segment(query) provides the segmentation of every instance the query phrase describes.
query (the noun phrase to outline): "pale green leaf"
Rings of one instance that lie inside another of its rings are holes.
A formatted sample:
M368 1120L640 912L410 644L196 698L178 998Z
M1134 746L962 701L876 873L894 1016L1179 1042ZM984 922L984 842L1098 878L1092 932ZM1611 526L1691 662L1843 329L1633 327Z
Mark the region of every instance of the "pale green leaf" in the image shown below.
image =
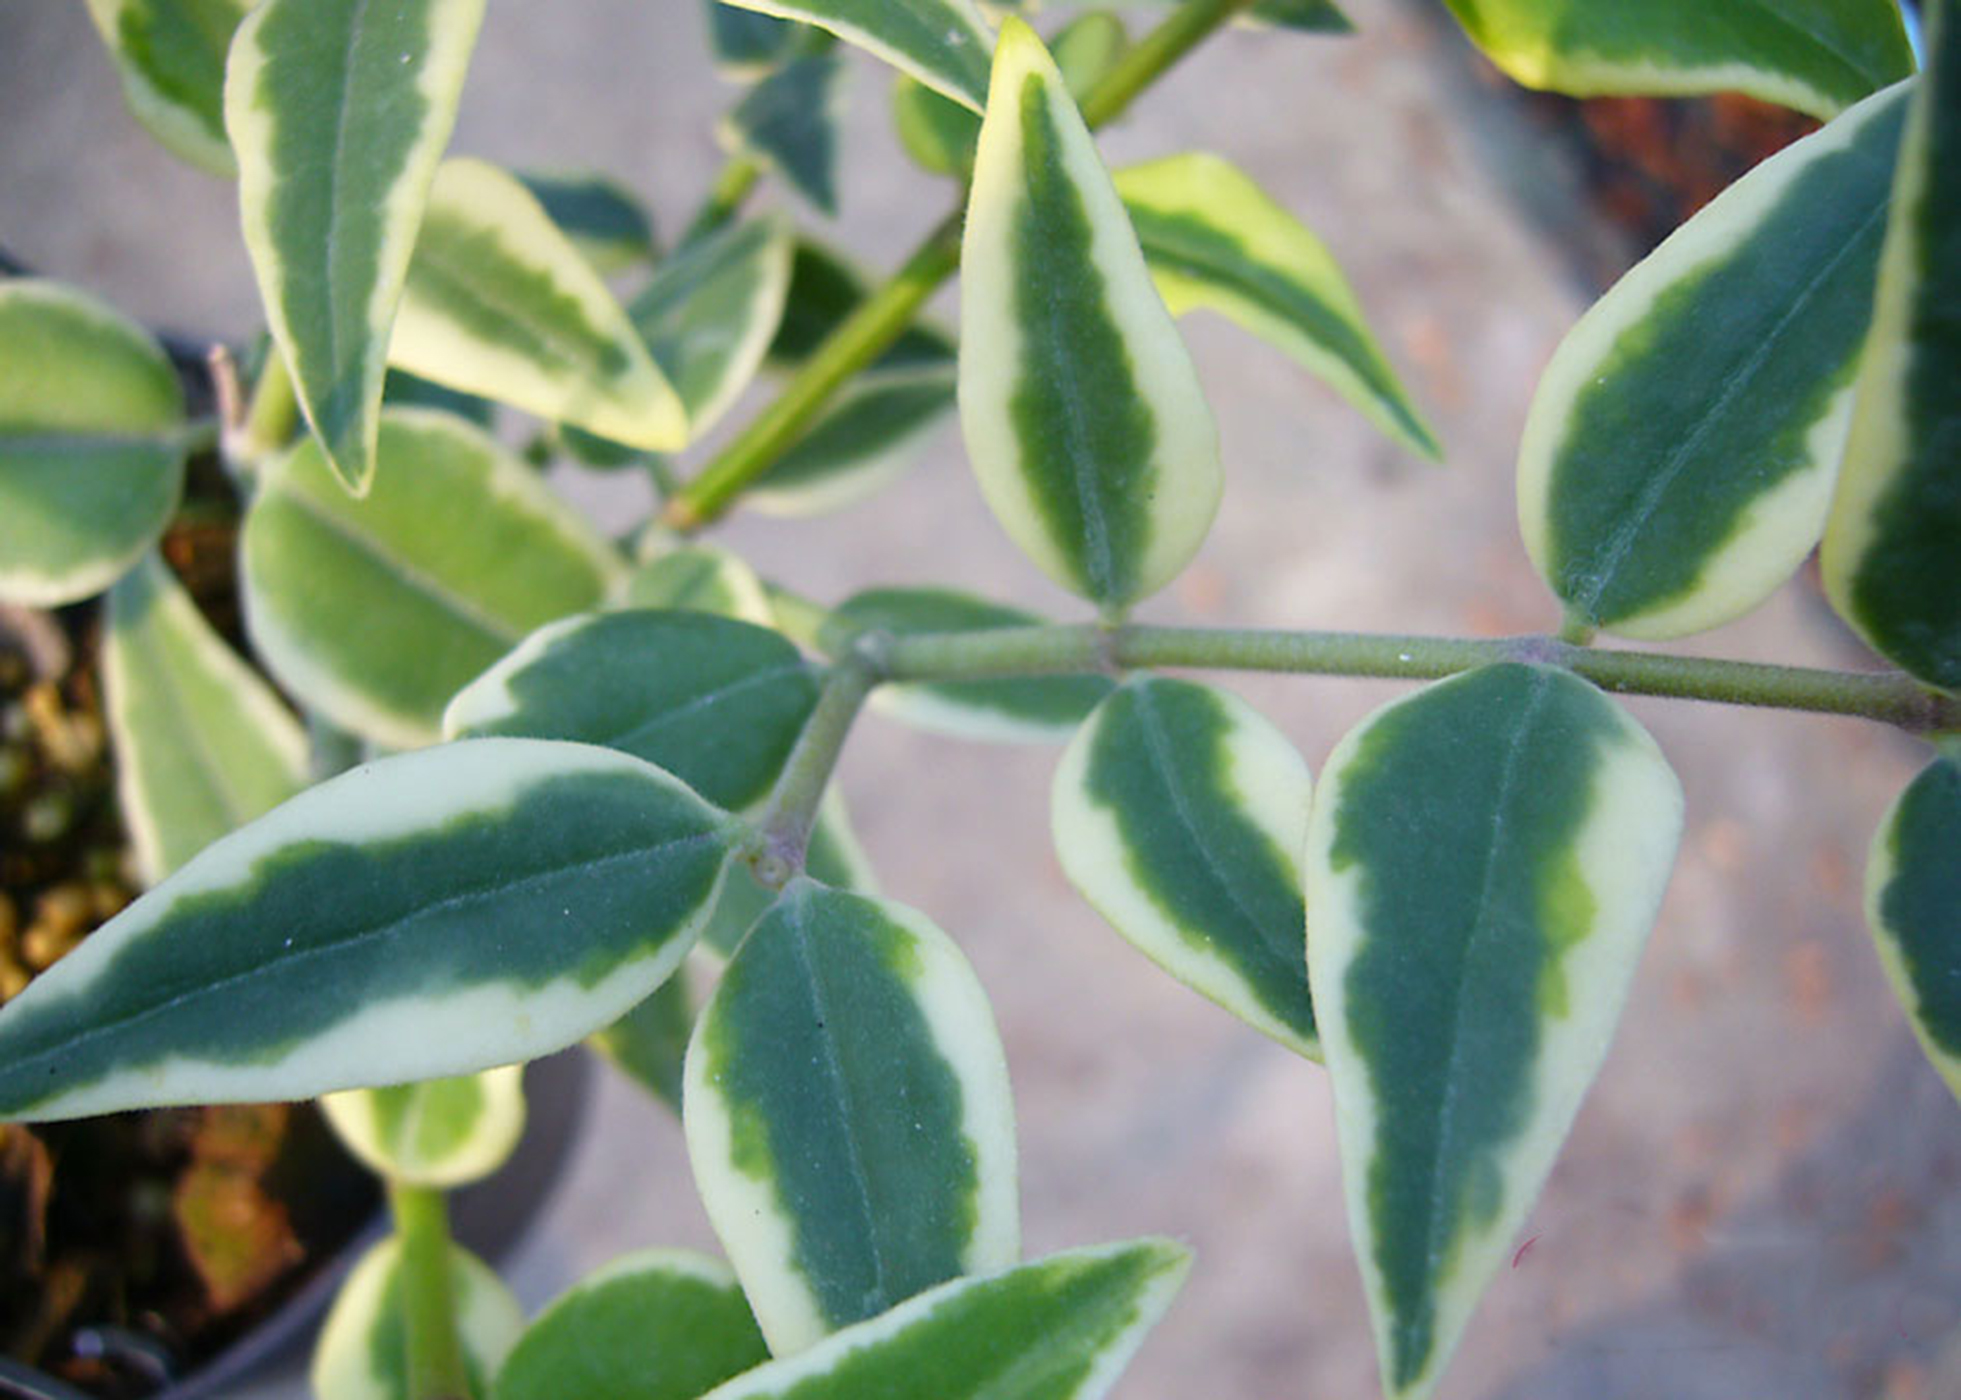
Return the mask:
M408 1381L408 1344L402 1288L402 1245L392 1236L371 1247L343 1282L316 1344L309 1380L315 1400L415 1400ZM452 1245L451 1288L464 1367L474 1394L486 1394L485 1383L495 1374L524 1328L523 1309L495 1273L469 1252Z
M506 1162L522 1135L526 1117L522 1066L513 1064L471 1074L368 1089L346 1090L322 1096L319 1105L339 1140L363 1164L390 1181L448 1190L488 1177Z
M724 142L733 150L755 156L775 170L808 201L827 216L837 214L836 169L846 70L840 55L832 52L798 56L759 81L730 114L723 128Z
M727 0L736 7L812 24L872 53L939 92L980 112L984 106L988 85L989 53L993 44L992 34L972 0Z
M1882 964L1924 1050L1957 1097L1961 1097L1961 760L1940 757L1923 770L1886 815L1873 840L1866 874L1866 911Z
M126 103L140 122L172 153L215 174L230 176L236 168L224 126L223 100L226 60L235 30L252 5L252 0L88 0L88 10L116 65Z

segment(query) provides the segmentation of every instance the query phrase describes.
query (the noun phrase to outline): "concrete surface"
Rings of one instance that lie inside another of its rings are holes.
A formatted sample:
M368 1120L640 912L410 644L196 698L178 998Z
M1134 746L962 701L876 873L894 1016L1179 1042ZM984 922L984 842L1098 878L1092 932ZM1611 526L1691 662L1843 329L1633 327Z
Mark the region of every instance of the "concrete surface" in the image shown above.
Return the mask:
M1532 1247L1492 1287L1440 1397L1685 1397L1925 1400L1961 1395L1961 1114L1912 1047L1879 978L1858 910L1860 869L1871 826L1917 762L1909 743L1856 723L1635 702L1684 777L1691 821L1682 859L1612 1055L1525 1235ZM1363 37L1345 42L1233 33L1176 73L1106 143L1117 161L1205 145L1230 155L1324 233L1451 451L1442 469L1407 460L1287 362L1219 321L1192 321L1189 334L1221 422L1231 486L1212 539L1189 574L1145 613L1160 620L1490 634L1550 628L1557 616L1519 549L1510 489L1511 456L1537 371L1583 304L1564 267L1503 191L1558 181L1464 77L1462 45L1411 4L1355 0ZM1326 1079L1158 974L1073 898L1049 852L1045 806L1053 752L986 748L912 734L874 716L854 739L841 778L890 894L923 908L960 940L992 993L1016 1077L1028 1252L1153 1231L1188 1239L1200 1260L1181 1300L1118 1389L1125 1399L1323 1400L1372 1394L1375 1363L1342 1211ZM80 6L0 0L0 245L163 326L239 336L254 326L228 187L173 163L124 114ZM702 62L694 0L507 1L490 8L455 147L514 165L592 165L624 177L677 229L717 165L711 118L727 101ZM824 599L876 582L946 581L1074 617L1079 611L1018 557L988 518L950 433L923 467L886 495L819 525L739 519L725 538L791 584ZM673 1123L608 1074L570 1178L510 1271L531 1305L614 1254L656 1242L712 1246ZM902 167L884 121L885 73L859 64L837 241L888 267L943 211L946 190ZM1791 585L1755 617L1692 644L1712 654L1824 664L1857 658L1807 585ZM1340 680L1235 681L1318 764L1341 734L1397 687ZM578 496L614 518L637 504L632 486L590 477Z

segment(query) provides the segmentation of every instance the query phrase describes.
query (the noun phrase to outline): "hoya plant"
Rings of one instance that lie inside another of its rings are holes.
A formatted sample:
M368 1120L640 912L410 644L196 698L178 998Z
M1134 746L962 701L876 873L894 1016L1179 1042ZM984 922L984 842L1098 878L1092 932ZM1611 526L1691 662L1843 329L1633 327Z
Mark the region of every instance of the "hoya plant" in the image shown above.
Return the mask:
M1143 955L1330 1077L1350 1227L1388 1397L1429 1396L1539 1191L1607 1049L1676 856L1684 798L1665 754L1615 697L1636 694L1859 717L1927 740L1926 764L1873 837L1866 887L1876 951L1927 1054L1961 1092L1961 13L1931 5L1920 73L1893 0L1786 0L1778 6L1449 0L1469 37L1518 81L1577 94L1746 91L1822 123L1708 205L1586 312L1543 373L1518 452L1522 542L1551 596L1549 632L1503 640L1141 625L1131 614L1192 561L1226 489L1216 427L1175 318L1219 311L1346 398L1404 452L1443 455L1320 239L1221 153L1175 150L1111 171L1092 135L1228 21L1337 34L1348 23L1327 0L1205 0L1060 14L963 0L735 0L709 7L717 61L743 84L724 125L732 156L692 225L665 251L620 188L445 155L484 0L90 0L133 112L176 154L231 177L269 333L263 350L214 353L217 417L188 419L176 374L151 335L83 289L23 278L0 283L0 596L42 606L106 596L102 670L134 853L153 888L0 1010L0 1114L33 1122L152 1106L313 1098L389 1189L395 1231L348 1276L321 1336L312 1381L321 1398L1058 1400L1107 1392L1192 1265L1180 1244L1150 1237L1023 1258L1008 1063L954 910L916 911L881 897L829 780L863 706L980 741L1056 743L1052 836L1067 879ZM674 1106L723 1260L665 1248L624 1255L528 1320L492 1271L450 1242L443 1193L495 1169L522 1131L521 1063L587 1039ZM932 586L813 601L711 541L738 507L814 516L889 482L933 424L953 413L993 523L1083 607L1057 622ZM875 278L799 226L836 200L838 41L896 68L893 114L908 153L948 182L947 216L895 271ZM1827 598L1880 660L1842 673L1603 645L1681 639L1754 609L1818 548ZM155 552L193 456L218 459L244 513L237 560L250 654L234 653ZM1307 756L1235 694L1184 672L1374 676L1416 683L1325 754ZM651 473L662 496L623 546L601 536L538 473L560 456ZM676 468L767 367L778 388L692 472ZM957 272L958 333L919 314ZM794 196L758 207L766 171Z

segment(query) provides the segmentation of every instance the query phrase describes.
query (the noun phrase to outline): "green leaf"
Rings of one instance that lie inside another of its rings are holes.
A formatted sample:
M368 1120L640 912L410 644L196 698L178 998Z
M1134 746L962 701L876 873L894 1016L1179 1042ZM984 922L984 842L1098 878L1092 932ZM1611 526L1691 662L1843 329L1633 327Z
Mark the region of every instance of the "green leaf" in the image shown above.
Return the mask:
M1321 1058L1306 968L1305 919L1298 854L1305 838L1311 794L1309 769L1289 741L1247 705L1223 691L1188 682L1145 676L1133 679L1106 699L1068 747L1055 777L1051 810L1056 852L1071 883L1123 936L1169 973L1275 1040L1310 1058Z
M1116 172L1115 185L1124 200L1159 291L1175 316L1203 309L1216 311L1276 346L1347 398L1386 434L1422 456L1440 458L1441 449L1376 342L1352 288L1322 241L1236 167L1213 154L1193 153L1165 158Z
M806 855L806 873L819 884L875 898L880 892L876 875L858 838L839 788L833 783L822 798ZM775 903L775 893L739 869L726 881L698 945L703 954L725 960L734 955L744 939Z
M487 1400L693 1400L719 1384L769 1359L767 1349L731 1272L720 1261L685 1250L651 1250L624 1256L584 1279L555 1299L524 1333L499 1372Z
M724 142L733 150L753 155L777 171L797 192L828 216L837 214L836 169L845 69L838 53L830 52L798 56L758 82L730 114L723 129Z
M776 331L788 289L793 243L789 223L778 215L733 225L684 249L662 264L650 286L630 305L631 320L685 403L691 441L700 437L728 410L756 373Z
M1736 90L1826 119L1912 71L1912 57L1895 0L1730 0L1714 5L1695 0L1644 0L1639 4L1601 4L1588 0L1447 0L1469 35L1501 69L1525 86L1580 96L1635 95L1674 96Z
M1256 0L1247 13L1249 19L1263 25L1309 33L1346 34L1354 32L1354 25L1339 8L1328 0Z
M99 592L127 570L160 534L180 497L185 459L182 392L169 362L147 333L90 297L55 283L26 279L0 282L0 598L38 607L72 602Z
M401 1278L402 1245L392 1236L371 1247L341 1286L317 1342L309 1377L315 1400L415 1400L408 1381L408 1346ZM464 1249L453 1245L451 1281L458 1335L473 1394L485 1394L484 1385L502 1363L525 1325L519 1304L493 1271Z
M331 476L317 443L304 443L265 476L243 526L241 575L249 633L260 656L287 687L342 727L390 747L409 748L437 739L444 709L454 693L545 623L598 605L620 570L608 548L531 470L463 421L426 411L392 410L383 417L379 453L395 470L362 501L347 497Z
M882 1315L837 1332L802 1353L757 1367L704 1396L702 1400L957 1400L1097 1400L1107 1394L1183 1282L1191 1255L1170 1240L1146 1239L1125 1244L1063 1252L990 1275L945 1283Z
M448 738L503 735L580 741L621 750L663 767L720 807L738 811L766 797L815 704L818 690L813 667L779 632L700 612L629 610L568 618L540 630L456 696L443 719Z
M1503 1260L1606 1053L1632 973L1661 899L1682 827L1681 788L1651 738L1598 691L1563 671L1509 664L1474 671L1382 708L1335 749L1317 791L1306 846L1307 953L1314 1005L1334 1089L1345 1195L1373 1315L1386 1393L1395 1398L1428 1396L1487 1281Z
M912 467L955 406L956 382L952 365L862 373L832 401L802 437L750 486L744 503L765 514L800 516L831 512L853 504L890 485Z
M0 1008L0 1115L52 1120L154 1105L295 1099L341 1089L466 1073L550 1053L614 1019L658 986L690 946L725 868L729 821L666 772L614 750L545 741L492 738L381 759L307 791L201 853Z
M988 57L994 38L972 0L727 0L736 7L810 23L868 51L943 94L978 111L983 110L988 87Z
M658 252L652 216L628 189L610 177L594 172L517 172L518 179L594 270L609 276L652 260Z
M116 754L119 804L143 881L157 883L204 847L297 793L308 780L309 754L305 731L261 678L218 636L162 561L152 554L122 579L110 593L101 656L105 711Z
M1032 28L1010 16L1005 22L977 159L963 244L959 409L969 456L990 506L1016 544L1057 581L1115 612L1162 587L1182 570L1205 538L1222 489L1216 429L1186 349L1153 286L1127 217L1074 102Z
M1005 1061L984 992L954 943L922 917L899 906L825 888L799 876L743 942L700 1018L686 1058L684 1127L699 1194L774 1353L787 1355L959 1274L1012 1264L1019 1248L1013 1121Z
M1718 625L1755 608L1796 569L1823 531L1849 412L1851 388L1867 326L1907 88L1878 95L1761 165L1710 204L1612 288L1572 329L1542 377L1525 427L1518 469L1519 516L1525 543L1541 575L1577 622L1643 640L1676 637Z
M383 410L390 408L420 408L431 409L461 418L481 429L495 433L498 407L487 399L440 385L399 368L390 368L384 381Z
M684 963L652 993L612 1023L593 1033L587 1041L627 1076L679 1114L682 1105L684 1056L698 1014L688 963ZM717 911L727 902L728 892L745 884L756 884L739 868L725 884L716 905ZM712 921L702 933L704 941L713 925Z
M746 562L730 551L713 545L682 544L670 546L638 566L626 580L616 600L621 607L709 613L768 628L774 624L772 609L763 583Z
M89 0L88 10L116 66L127 105L142 125L174 154L213 173L229 177L236 168L224 126L223 92L227 54L236 29L253 0Z
M710 43L718 73L731 80L748 81L763 76L794 51L804 30L800 25L743 9L722 0L704 0L709 27Z
M888 684L875 691L870 704L922 729L957 737L1005 742L1060 742L1069 738L1115 686L1109 678L1097 674L984 680ZM879 588L857 594L834 610L823 636L824 648L837 653L858 633L876 628L893 634L952 633L1044 625L1046 618L944 588Z
M347 1090L322 1096L319 1106L343 1145L367 1167L390 1181L451 1190L489 1176L505 1163L521 1137L526 1117L522 1066L513 1064L471 1074L368 1089Z
M1925 1052L1957 1097L1961 1097L1961 760L1938 757L1905 790L1880 825L1871 848L1866 877L1866 911L1882 965Z
M864 300L868 290L865 276L842 254L810 239L798 238L794 251L790 284L777 331L767 354L772 368L791 371L800 366ZM955 352L952 337L929 321L916 321L871 365L873 372L953 363Z
M685 446L689 428L681 398L663 376L613 295L518 179L481 160L445 160L435 176L389 353L391 362L438 383L503 401L547 419L558 419L638 448L663 452Z
M380 8L361 0L264 0L239 27L229 55L224 118L239 165L239 194L245 238L274 340L291 373L299 403L334 471L356 495L367 491L373 472L387 349L430 186L451 129L485 0L410 0Z
M1928 68L1913 103L1894 188L1893 213L1882 258L1873 328L1857 384L1852 425L1822 555L1824 581L1834 607L1878 652L1928 684L1961 694L1961 334L1956 331L1956 308L1961 305L1961 19L1951 1L1929 11Z

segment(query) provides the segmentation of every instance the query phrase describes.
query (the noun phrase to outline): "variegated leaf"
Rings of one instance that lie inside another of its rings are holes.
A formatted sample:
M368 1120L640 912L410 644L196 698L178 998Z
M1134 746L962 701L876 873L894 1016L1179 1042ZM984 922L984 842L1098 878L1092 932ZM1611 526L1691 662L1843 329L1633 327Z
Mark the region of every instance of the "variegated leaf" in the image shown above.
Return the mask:
M1883 253L1873 330L1858 381L1852 427L1822 555L1825 586L1836 610L1880 653L1926 683L1961 694L1961 334L1956 331L1957 306L1961 306L1961 12L1948 0L1928 11L1928 68L1915 97L1894 188L1893 213Z
M309 752L305 731L256 672L242 661L212 628L163 562L153 554L118 582L110 594L101 657L105 711L116 754L119 804L143 881L154 885L206 846L297 793L309 779Z
M1311 34L1344 35L1354 33L1354 25L1331 0L1253 0L1252 4L1235 21L1249 28L1275 28ZM1107 4L1120 3L1130 8L1166 8L1165 0L1101 0ZM1171 0L1175 5L1186 0Z
M1013 540L1052 577L1115 614L1171 581L1198 550L1216 510L1222 485L1216 429L1185 346L1153 285L1127 216L1072 98L1034 31L1012 16L1005 20L973 180L962 252L962 328L959 370L960 416L970 459L990 506Z
M1442 451L1373 336L1352 288L1322 241L1236 167L1216 156L1192 152L1117 171L1115 177L1159 291L1175 316L1202 309L1216 311L1278 347L1349 400L1388 435L1420 455L1437 458Z
M983 109L988 87L988 57L994 38L972 0L726 0L737 7L812 24L870 52L941 93L978 111Z
M878 879L860 842L840 790L834 782L822 798L806 854L806 873L814 880L828 887L872 897L880 894ZM714 910L702 932L698 946L703 956L725 960L733 956L745 937L769 911L776 895L738 866L723 886Z
M697 544L668 545L637 566L626 579L615 600L620 607L700 612L731 618L766 628L774 624L767 590L752 568L736 554L717 546Z
M587 1041L623 1073L679 1114L683 1096L683 1068L686 1049L699 1009L688 962L684 962L652 993L612 1023L592 1033ZM756 883L739 865L732 871L716 903L717 912L727 903L729 892ZM712 920L701 936L704 942L714 926Z
M344 1146L365 1165L390 1181L447 1190L488 1177L505 1163L521 1138L526 1118L522 1065L513 1064L470 1074L367 1089L346 1090L326 1095L319 1101L325 1117Z
M836 173L837 149L847 73L840 55L829 52L800 55L759 81L730 114L723 128L723 140L731 149L758 157L820 211L830 216L837 213Z
M387 348L431 181L449 137L485 0L407 0L380 8L359 0L264 0L236 31L227 69L224 119L239 166L239 193L245 238L274 340L292 376L299 403L335 473L357 494L367 491L373 470Z
M584 259L599 273L609 276L651 260L658 251L652 218L642 203L619 182L599 173L519 172L517 177Z
M480 159L453 159L443 162L433 182L389 351L391 362L438 383L508 403L544 418L560 420L637 448L668 452L686 445L689 424L682 400L655 364L625 313L601 280L532 194L512 175Z
M414 1400L408 1377L408 1339L403 1298L401 1241L392 1237L373 1245L343 1282L317 1341L309 1379L315 1400ZM476 1257L452 1245L451 1293L459 1342L473 1394L481 1395L524 1329L523 1310L497 1275Z
M684 1128L699 1193L774 1353L788 1354L959 1274L1011 1265L1020 1250L1013 1123L1005 1060L984 993L955 944L922 917L898 906L830 889L799 876L744 941L697 1024L685 1068Z
M1884 819L1873 841L1866 875L1866 911L1883 967L1925 1052L1956 1095L1961 1098L1961 757L1936 758L1907 788Z
M730 821L665 772L614 750L546 741L494 739L444 746L366 764L300 795L202 852L0 1008L0 1115L23 1120L68 1118L154 1105L295 1099L341 1089L466 1073L547 1054L608 1023L654 989L690 947L725 869Z
M1908 88L1902 86L1870 99L1755 169L1704 209L1613 287L1574 327L1543 374L1524 431L1518 468L1519 519L1530 556L1575 623L1643 639L1671 638L1712 627L1755 608L1798 567L1823 531L1848 419L1851 389L1872 308L1873 288Z
M550 1303L525 1331L501 1369L485 1400L693 1400L721 1383L768 1360L768 1352L734 1276L723 1262L685 1250L651 1250L624 1256L583 1279Z
M24 279L0 282L0 598L41 607L71 602L101 591L132 565L161 533L181 493L185 455L183 394L169 362L147 333L94 299L55 283Z
M1243 702L1225 692L1181 680L1138 676L1104 700L1068 747L1055 777L1051 812L1056 851L1067 878L1120 933L1170 974L1277 1041L1313 1059L1321 1057L1306 966L1306 927L1298 857L1306 832L1312 785L1307 766L1287 738Z
M1084 675L887 684L873 694L871 705L920 728L957 737L1002 742L1060 742L1068 739L1115 685L1107 676ZM827 651L840 652L858 632L877 629L897 635L966 632L1044 625L1046 618L944 588L880 588L859 593L835 609L822 637Z
M779 324L767 355L769 367L791 371L803 364L863 301L869 292L865 274L841 253L809 238L798 238L794 249L791 278ZM915 320L869 368L874 373L953 364L955 353L952 337L929 320Z
M502 735L581 741L621 750L663 767L716 805L738 811L766 797L817 700L814 668L780 632L699 612L631 610L571 617L541 629L457 695L444 716L445 733L450 738Z
M1726 0L1714 5L1697 0L1644 0L1639 4L1601 4L1588 0L1447 0L1469 35L1499 67L1523 85L1579 96L1632 95L1685 95L1732 90L1827 118L1912 71L1912 58L1895 0Z
M1322 774L1306 841L1307 953L1313 1001L1334 1092L1348 1214L1373 1314L1385 1393L1398 1399L1429 1396L1479 1296L1533 1202L1605 1053L1669 874L1682 823L1680 786L1650 737L1600 692L1563 671L1509 664L1473 671L1382 708L1338 746Z
M283 684L340 726L386 745L405 749L435 740L450 697L544 623L594 607L606 596L621 568L611 551L532 471L483 434L454 418L424 411L392 410L383 419L380 456L397 468L363 500L339 490L316 443L304 443L266 475L245 520L241 572L248 630L259 653Z
M748 491L744 502L765 515L804 516L844 509L893 483L916 463L930 440L951 414L956 401L956 379L952 364L863 373L830 404L797 442L758 477Z
M1166 1239L1144 1239L1125 1244L1067 1251L988 1275L945 1283L883 1314L838 1332L801 1353L757 1367L709 1393L702 1400L979 1400L1099 1400L1108 1393L1181 1286L1191 1258L1187 1249Z
M796 49L800 35L808 32L800 25L742 8L722 0L704 0L710 44L718 73L733 81L752 81L767 73Z
M116 65L126 103L139 121L172 153L215 174L230 176L236 168L224 126L223 93L227 55L235 31L253 0L88 0L88 10Z

